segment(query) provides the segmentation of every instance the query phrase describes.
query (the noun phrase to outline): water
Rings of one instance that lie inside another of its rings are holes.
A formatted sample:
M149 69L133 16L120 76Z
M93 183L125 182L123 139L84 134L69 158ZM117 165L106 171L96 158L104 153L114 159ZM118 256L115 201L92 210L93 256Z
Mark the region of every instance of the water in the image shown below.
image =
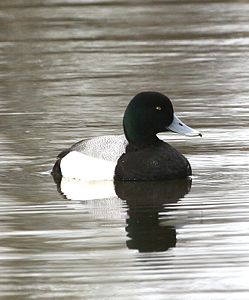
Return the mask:
M170 299L248 299L249 295L249 224L248 124L249 108L248 100L249 18L249 4L245 1L149 1L55 1L8 1L2 0L0 4L0 90L0 160L1 166L0 181L0 297L4 299ZM122 114L127 103L138 91L150 89L163 92L172 99L177 114L187 124L201 131L204 138L185 138L172 134L162 135L165 139L187 156L193 168L193 181L145 184L121 184L115 187L110 182L103 193L98 188L64 181L58 189L49 173L57 155L62 149L83 138L100 135L121 133Z

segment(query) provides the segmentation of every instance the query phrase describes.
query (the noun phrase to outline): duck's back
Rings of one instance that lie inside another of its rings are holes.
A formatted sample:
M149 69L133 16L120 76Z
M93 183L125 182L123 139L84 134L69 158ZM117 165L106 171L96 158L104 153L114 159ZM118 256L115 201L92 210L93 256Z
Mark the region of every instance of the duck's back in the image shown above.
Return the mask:
M178 179L185 178L192 175L191 167L188 161L184 156L171 146L165 142L161 142L161 143L144 148L140 149L134 149L127 147L126 153L122 155L119 159L115 169L115 180L134 181L146 181L174 179Z
M75 144L70 148L70 152L72 151L76 151L86 155L92 157L108 161L116 162L121 155L125 152L125 148L128 142L126 140L124 135L105 135L107 136L102 136L96 137L89 139L83 140Z

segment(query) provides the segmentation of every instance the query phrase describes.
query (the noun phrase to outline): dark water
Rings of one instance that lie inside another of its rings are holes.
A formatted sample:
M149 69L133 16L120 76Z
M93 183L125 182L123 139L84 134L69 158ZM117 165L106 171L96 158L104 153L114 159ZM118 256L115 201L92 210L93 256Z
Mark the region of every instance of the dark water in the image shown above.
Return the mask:
M0 181L0 297L4 299L224 299L249 299L249 201L248 197L249 187L249 131L248 127L249 107L249 3L245 1L85 1L75 0L11 1L1 0L0 5ZM61 187L66 197L60 194L49 172L57 155L62 149L83 138L106 134L122 133L122 114L128 101L140 90L158 90L172 98L176 112L185 122L203 132L203 138L185 138L172 134L162 136L189 158L193 169L192 182L120 184L114 188L112 184L99 191L97 186L87 186L68 182ZM90 193L82 197L82 190Z

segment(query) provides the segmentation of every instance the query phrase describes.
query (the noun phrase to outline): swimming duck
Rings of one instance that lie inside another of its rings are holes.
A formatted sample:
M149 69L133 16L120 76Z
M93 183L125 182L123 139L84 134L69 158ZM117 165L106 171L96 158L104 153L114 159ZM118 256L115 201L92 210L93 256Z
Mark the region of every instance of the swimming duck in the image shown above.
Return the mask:
M52 175L84 180L107 180L130 181L149 181L175 179L185 178L192 175L191 166L187 159L173 147L158 138L157 133L168 131L172 131L187 136L201 136L200 132L191 128L186 125L174 114L173 105L168 97L158 92L147 91L138 93L130 102L127 107L124 114L123 123L124 135L116 135L102 136L84 140L76 143L72 147L61 152L53 168Z

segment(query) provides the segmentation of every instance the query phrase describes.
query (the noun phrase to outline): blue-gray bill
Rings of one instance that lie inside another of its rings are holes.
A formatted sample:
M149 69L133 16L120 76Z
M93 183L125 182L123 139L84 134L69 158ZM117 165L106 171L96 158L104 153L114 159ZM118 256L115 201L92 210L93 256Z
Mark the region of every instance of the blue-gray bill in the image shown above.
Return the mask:
M174 114L174 118L172 122L167 128L169 130L173 132L178 133L182 135L191 136L198 136L202 137L202 134L198 131L190 127L185 124Z

